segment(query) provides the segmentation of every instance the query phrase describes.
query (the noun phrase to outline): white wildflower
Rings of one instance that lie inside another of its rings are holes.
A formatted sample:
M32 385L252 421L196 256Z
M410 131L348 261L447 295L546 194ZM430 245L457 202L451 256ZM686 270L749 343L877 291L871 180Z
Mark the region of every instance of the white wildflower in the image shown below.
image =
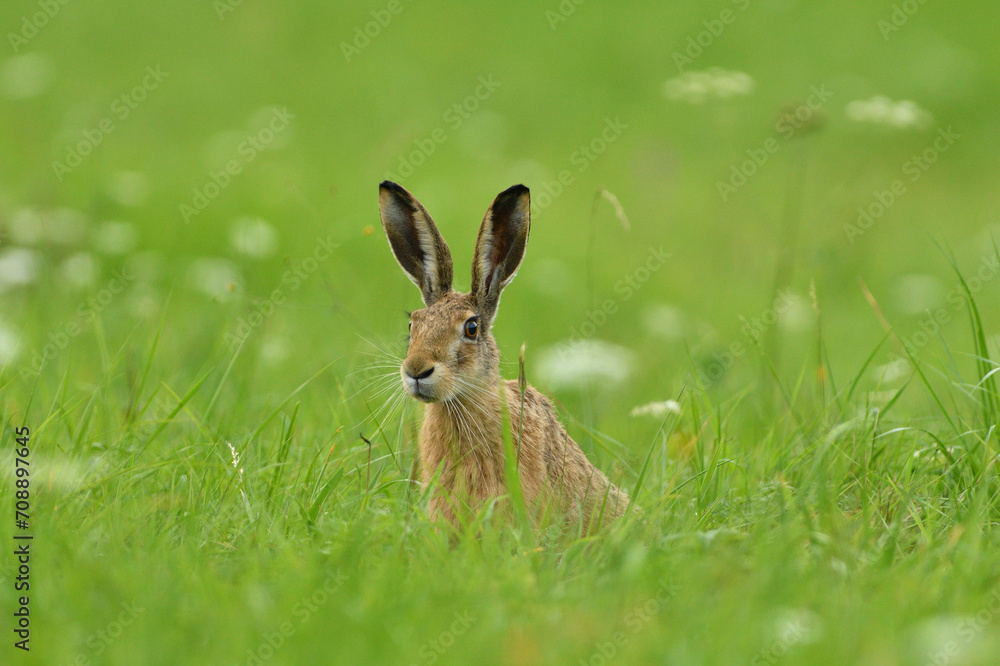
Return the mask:
M681 404L675 400L667 400L658 402L651 402L643 405L637 406L630 411L630 417L650 416L660 418L670 413L681 414Z
M264 219L256 217L243 217L235 219L232 224L230 232L230 244L235 251L246 256L257 259L264 258L274 253L276 247L277 235L273 227Z
M226 301L232 299L235 293L241 291L241 275L237 268L229 261L219 258L203 258L195 261L188 270L188 282L191 287L202 292L210 297L220 301Z
M753 91L755 84L753 78L744 72L736 71L729 71L719 68L711 68L703 72L693 71L686 72L664 83L664 93L668 99L675 101L682 101L693 104L702 104L710 98L726 99L730 97L749 94Z
M233 469L238 472L238 484L239 490L247 515L250 520L254 519L253 514L245 488L244 478L243 476L244 470L241 464L241 458L239 453L231 443L227 441L226 443L231 453Z
M35 281L39 256L34 251L22 248L11 248L0 252L0 293L12 287L23 286L31 284Z
M649 333L667 341L677 341L683 339L685 332L685 317L682 311L670 305L654 304L646 307L642 314L642 320L645 328Z
M289 354L289 350L287 342L283 337L270 336L263 339L259 348L259 353L261 361L266 365L276 365L286 359Z
M887 97L879 95L867 100L853 100L846 106L846 114L849 119L855 122L877 124L900 129L923 129L929 127L933 122L933 116L915 102L908 100L893 101Z
M579 389L591 384L606 386L620 385L630 377L635 363L633 352L626 348L606 341L595 339L586 340L568 340L558 345L546 349L540 352L537 369L539 377L555 389L567 388Z
M240 455L232 443L227 441L227 445L230 450L232 459L232 465L235 470L241 475L243 474L243 470L240 466Z
M778 314L780 325L790 331L802 331L808 329L815 317L815 313L807 299L798 294L788 291L784 300L785 306L783 309L778 309Z

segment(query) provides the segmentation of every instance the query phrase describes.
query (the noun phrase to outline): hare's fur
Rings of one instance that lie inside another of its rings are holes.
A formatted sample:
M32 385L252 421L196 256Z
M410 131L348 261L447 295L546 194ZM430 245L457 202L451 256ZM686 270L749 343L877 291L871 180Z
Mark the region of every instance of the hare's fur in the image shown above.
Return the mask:
M381 217L394 254L409 278L420 288L426 307L411 314L409 350L399 373L409 394L427 404L420 436L420 455L423 483L437 485L430 504L433 515L455 523L464 511L508 494L506 463L502 433L504 398L524 499L537 521L544 516L561 516L589 527L624 514L630 500L593 466L559 422L550 400L529 385L522 394L516 381L502 381L499 371L499 353L491 328L501 292L515 274L523 256L530 227L528 189L517 185L498 195L484 218L476 245L470 293L461 293L451 290L452 266L450 251L427 212L414 197L397 184L386 182L380 188ZM471 337L468 326L471 321L477 322Z

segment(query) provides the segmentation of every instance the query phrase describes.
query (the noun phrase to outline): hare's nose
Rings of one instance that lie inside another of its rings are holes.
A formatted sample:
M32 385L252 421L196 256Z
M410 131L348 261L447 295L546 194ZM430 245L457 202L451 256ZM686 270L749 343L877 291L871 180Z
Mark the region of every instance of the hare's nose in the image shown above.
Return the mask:
M434 366L433 365L415 375L409 368L405 369L406 374L413 379L418 380L426 379L431 376L434 370Z

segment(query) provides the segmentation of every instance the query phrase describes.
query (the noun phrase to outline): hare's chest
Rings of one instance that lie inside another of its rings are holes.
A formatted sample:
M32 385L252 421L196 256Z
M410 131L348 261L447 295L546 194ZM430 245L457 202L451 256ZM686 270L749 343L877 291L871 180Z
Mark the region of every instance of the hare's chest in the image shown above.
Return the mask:
M463 424L453 424L428 417L422 426L420 449L425 482L436 483L452 491L467 493L472 496L483 498L499 495L505 491L504 480L504 458L497 454L497 447L489 439L467 432Z

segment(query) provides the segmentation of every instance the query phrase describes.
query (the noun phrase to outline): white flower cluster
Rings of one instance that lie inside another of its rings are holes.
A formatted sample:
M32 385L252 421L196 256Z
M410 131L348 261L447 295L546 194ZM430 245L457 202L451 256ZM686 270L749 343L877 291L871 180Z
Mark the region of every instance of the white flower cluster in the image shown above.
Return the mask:
M662 417L670 413L681 414L681 405L675 400L667 400L658 402L651 402L643 405L637 406L630 411L630 417L637 417L646 416L657 417Z
M753 91L755 83L751 75L738 71L730 71L719 68L711 68L702 72L691 71L669 80L664 85L664 93L668 99L695 104L700 104L711 98L727 99L734 96L747 95Z
M589 339L581 341L567 341L542 351L539 357L537 367L539 376L553 389L582 389L592 384L605 387L620 385L630 377L635 363L634 354L628 348L598 339Z
M894 101L884 96L879 95L867 100L854 100L847 105L846 112L848 118L853 121L861 123L869 123L883 125L899 129L925 129L933 123L933 116L915 102L908 100Z
M233 250L238 253L254 259L262 259L273 254L277 244L277 234L273 227L264 219L257 217L240 217L233 221L230 233L230 243Z

